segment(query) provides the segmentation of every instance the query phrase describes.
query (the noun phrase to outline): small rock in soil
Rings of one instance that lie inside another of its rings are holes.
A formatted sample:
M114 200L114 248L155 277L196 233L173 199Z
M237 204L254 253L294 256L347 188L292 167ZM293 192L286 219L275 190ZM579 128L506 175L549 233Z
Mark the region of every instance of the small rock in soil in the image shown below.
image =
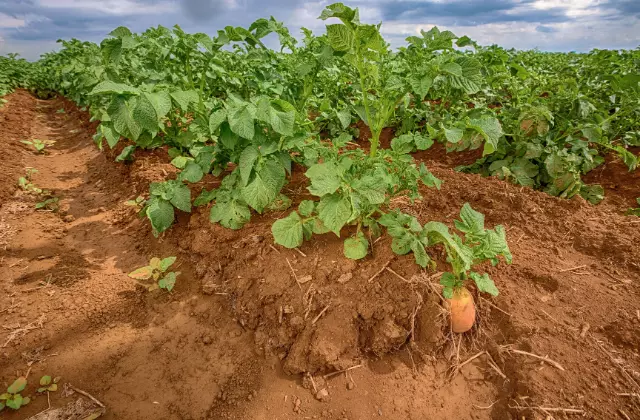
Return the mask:
M306 275L299 278L298 277L298 281L301 285L302 284L306 283L312 280L312 276L310 275Z
M589 323L584 323L581 327L580 337L583 338L585 337L590 328L591 327Z
M329 398L329 394L327 390L325 389L321 389L316 393L315 398L320 401L327 401Z
M349 281L353 278L353 274L349 272L349 273L342 274L338 279L338 283L343 284Z
M355 386L353 382L348 382L346 387L347 387L348 390L352 390L356 387Z
M211 336L207 335L205 336L204 336L202 340L205 345L209 345L211 344L213 340L212 340Z
M71 223L71 222L75 221L75 217L72 215L66 215L63 217L63 221L67 223Z

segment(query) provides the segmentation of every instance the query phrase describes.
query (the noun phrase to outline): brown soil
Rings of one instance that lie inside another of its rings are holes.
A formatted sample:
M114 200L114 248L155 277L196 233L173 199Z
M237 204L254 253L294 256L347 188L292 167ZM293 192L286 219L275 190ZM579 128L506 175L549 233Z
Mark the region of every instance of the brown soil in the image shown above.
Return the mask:
M590 184L600 184L606 189L606 196L608 200L620 206L624 210L630 207L638 207L636 199L640 197L640 170L630 171L621 159L617 155L609 154L605 159L605 163L584 176L583 180ZM640 147L632 147L628 150L640 158Z
M34 395L37 379L46 373L87 392L105 404L107 419L448 419L565 418L560 409L584 410L588 419L640 418L640 398L620 394L640 394L640 231L637 217L623 217L612 199L593 207L581 199L563 200L494 179L454 172L437 154L420 156L444 183L441 191L424 190L424 199L412 206L400 200L393 204L425 221L438 220L450 224L465 201L486 215L487 225L504 224L515 261L511 266L486 267L502 293L497 298L477 297L479 321L470 334L450 334L433 271L421 272L410 256L393 256L387 236L375 243L373 255L355 263L342 257L341 240L329 233L306 242L299 252L273 245L269 225L287 212L256 215L244 229L234 232L208 222L208 208L180 214L175 226L158 240L152 236L148 224L122 203L147 191L149 183L175 172L163 150L139 153L130 165L113 163L113 153L100 153L91 141L94 126L85 114L63 99L40 101L21 91L11 94L1 112L0 139L17 163L1 168L0 246L0 382L3 387L28 370L30 383L24 395ZM180 275L174 292L146 292L125 275L155 256L177 255ZM62 198L58 213L34 211L35 198L13 188L26 165L40 169L33 182ZM48 155L34 155L17 142L24 137L56 140ZM38 396L20 412L4 414L9 419L27 418L48 408L47 396ZM284 191L298 201L305 195L304 177L298 171ZM50 395L52 408L65 407L82 396L56 392ZM431 252L440 270L447 268L442 253ZM549 358L558 365L509 349ZM391 269L370 280L388 262ZM352 367L356 368L330 377L324 375ZM218 180L209 176L203 184L215 185ZM484 350L487 354L461 364Z

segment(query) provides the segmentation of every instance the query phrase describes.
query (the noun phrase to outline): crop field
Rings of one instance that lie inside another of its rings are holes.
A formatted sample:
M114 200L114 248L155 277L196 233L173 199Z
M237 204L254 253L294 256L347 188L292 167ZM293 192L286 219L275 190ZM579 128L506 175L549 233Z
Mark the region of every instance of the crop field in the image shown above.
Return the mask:
M120 26L99 44L72 39L34 63L13 55L0 57L0 399L0 419L238 419L242 420L499 419L640 419L640 50L552 53L481 46L467 36L432 28L393 50L376 25L360 21L358 10L336 3L324 8L325 36L305 30L299 39L275 18L256 20L249 28L227 26L212 36L159 26L138 34Z

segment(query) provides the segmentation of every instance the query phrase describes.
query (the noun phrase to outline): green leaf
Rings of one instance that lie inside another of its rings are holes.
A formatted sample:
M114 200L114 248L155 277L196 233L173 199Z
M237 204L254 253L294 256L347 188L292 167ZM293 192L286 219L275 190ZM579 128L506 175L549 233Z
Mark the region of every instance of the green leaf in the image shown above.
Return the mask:
M107 112L111 120L116 131L121 135L134 141L140 136L142 129L138 123L134 119L132 115L132 111L128 102L123 97L119 96L113 99L108 108Z
M395 138L391 142L391 146L392 150L398 153L405 154L410 153L414 151L414 138L412 134L404 134L400 136Z
M369 244L366 238L362 232L358 232L354 237L349 238L344 241L343 250L345 257L355 260L361 259L367 256Z
M98 83L100 84L96 85L88 95L90 96L104 94L132 95L137 95L141 92L137 88L125 84L113 82L108 80Z
M596 185L582 185L580 191L580 195L586 200L595 205L601 202L604 198L604 188L600 185L594 184Z
M154 135L158 132L159 121L154 107L146 95L141 95L138 99L133 109L132 116L133 118L140 127L149 131Z
M512 256L506 239L506 233L502 225L498 225L492 230L486 230L481 238L479 243L473 248L474 258L478 260L490 260L494 266L498 263L498 256L503 255L507 263L511 264L512 260Z
M198 102L199 100L199 95L197 91L193 90L185 91L180 90L169 93L171 97L183 112L189 111L189 106Z
M270 115L269 122L272 126L273 130L282 135L291 136L293 135L293 128L295 120L295 107L286 101L279 99L271 100Z
M172 158L171 164L177 168L180 169L184 169L186 165L190 160L190 159L184 156L178 156L173 159Z
M453 292L455 288L460 287L460 283L454 274L449 272L446 272L441 275L440 284L444 286L443 292L443 296L447 299L453 299Z
M514 177L516 182L521 185L533 187L535 183L533 177L538 176L539 168L538 166L527 159L521 158L516 158L513 163L508 167Z
M7 407L17 410L23 405L23 398L20 394L16 394L10 399L6 400L6 403Z
M565 173L564 164L564 159L560 156L559 156L557 152L548 155L544 162L545 163L545 167L549 175L553 178L557 178L561 176L561 175Z
M442 65L440 68L442 71L450 74L456 76L461 77L463 76L462 71L462 67L457 63L453 62L449 62Z
M340 24L331 24L326 26L326 30L329 43L334 50L339 51L350 51L354 44L354 38L352 33L347 26Z
M208 191L204 189L203 189L199 196L194 200L193 205L194 206L198 207L204 205L206 205L215 199L217 194L217 190L215 189Z
M447 128L445 126L444 131L445 137L449 143L458 143L462 138L464 134L464 130L461 129L457 127Z
M248 102L244 102L230 107L228 110L227 115L228 120L231 130L239 136L250 140L253 139L255 132L255 126L254 122L256 115L256 109L254 105Z
M219 109L219 110L212 112L209 119L209 130L211 135L214 135L216 131L217 131L221 124L227 120L227 111L224 109Z
M242 196L246 203L257 211L260 212L277 197L284 183L286 175L285 169L279 161L270 159L269 158L255 174L252 180L241 190Z
M462 68L462 76L451 75L448 77L452 86L462 90L468 94L473 94L479 91L483 82L482 67L481 63L476 59L471 57L463 56L455 59L455 62Z
M298 211L302 216L307 217L311 216L313 212L315 207L315 203L313 201L309 200L304 200L299 204L298 209Z
M347 129L351 123L351 113L349 109L345 108L339 111L336 111L337 116L340 122L343 129Z
M155 110L156 118L159 119L166 116L170 112L171 108L171 98L168 92L164 91L158 91L160 92L146 93L146 92L142 94L151 104Z
M349 199L341 194L335 193L324 195L321 199L318 205L318 214L320 219L327 228L338 236L340 236L340 231L345 224L350 220L352 213L351 203Z
M119 27L110 32L109 35L113 37L120 38L127 37L127 36L131 37L132 35L131 31L126 27L122 26L119 26Z
M419 172L420 178L424 185L433 188L440 189L443 181L438 178L429 171L423 161L419 168Z
M322 197L328 194L331 194L337 191L341 184L340 172L337 165L333 162L329 162L325 163L313 164L305 173L305 176L311 180L311 184L308 188L311 194Z
M180 174L179 179L193 183L199 182L203 178L204 174L202 167L191 160Z
M191 192L189 188L185 185L177 181L174 185L173 194L170 200L170 203L177 208L183 211L187 212L191 212Z
M157 198L151 200L145 212L155 231L160 233L163 232L173 224L174 218L174 208L172 204L165 200Z
M236 199L225 201L217 201L211 209L210 216L210 221L213 223L219 222L222 226L233 229L239 229L249 221L251 214L249 208L246 203Z
M169 272L168 274L158 281L158 286L163 289L167 289L165 290L170 291L174 288L176 282L176 278L178 273L173 272Z
M357 21L358 11L346 6L342 3L334 3L327 6L322 12L319 19L325 20L331 17L335 17L340 19L344 22L348 22Z
M481 236L484 232L484 216L483 214L472 209L469 203L465 203L460 212L461 221L455 220L454 224L457 229L466 234L476 237Z
M497 118L490 116L484 116L479 118L469 120L468 127L476 131L483 136L486 142L484 148L483 155L491 154L497 149L499 141L503 133L501 125Z
M233 150L238 143L239 139L238 135L232 132L228 123L225 122L220 125L220 141L225 148Z
M260 155L260 150L255 146L251 145L244 149L240 156L238 164L239 170L243 185L247 185L252 174L255 163L258 159Z
M106 139L109 147L113 149L116 145L120 139L120 134L116 131L111 122L102 122L100 126L100 130Z
M129 145L124 148L120 154L116 157L115 161L118 162L127 161L132 159L132 156L137 146L133 145Z
M465 272L469 270L473 263L473 250L462 243L459 237L450 233L447 226L440 222L432 222L425 224L423 233L427 236L430 245L442 243L447 251L449 262L454 266L455 272Z
M486 272L481 275L473 271L469 273L470 278L474 280L479 291L482 292L487 293L493 296L498 296L499 292L493 281Z
M424 268L428 266L430 259L422 242L416 239L411 242L410 247L414 254L414 257L417 264Z
M41 377L40 382L39 382L41 386L46 386L51 384L52 380L51 376L47 375Z
M426 150L430 148L434 143L434 140L427 136L416 133L413 138L417 149L420 150Z
M414 92L419 95L418 98L421 102L427 94L433 83L433 79L428 75L412 74L409 79L409 82Z
M371 176L364 176L361 178L354 180L351 186L358 195L366 200L371 204L381 204L385 202L386 198L386 184L382 178Z
M158 268L161 272L165 272L170 266L174 264L177 258L175 256L171 256L165 258L160 261Z
M294 211L285 218L275 221L272 227L272 234L276 243L287 248L295 248L300 246L303 241L303 227L302 220L296 211Z
M24 390L27 384L27 379L24 377L19 377L7 388L7 392L11 394L16 394Z

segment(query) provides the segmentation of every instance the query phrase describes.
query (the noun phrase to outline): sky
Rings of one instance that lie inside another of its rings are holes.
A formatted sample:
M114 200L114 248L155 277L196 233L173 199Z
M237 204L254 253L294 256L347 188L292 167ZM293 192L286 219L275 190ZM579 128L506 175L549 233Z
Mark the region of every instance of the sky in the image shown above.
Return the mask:
M594 48L605 49L632 49L640 46L640 0L376 0L352 0L344 3L360 9L361 22L382 23L381 32L391 45L397 47L405 44L405 38L435 26L452 31L459 36L467 35L482 45L497 44L507 48L530 49L536 48L546 51L587 51ZM227 25L248 27L256 18L273 16L286 25L294 36L300 36L300 28L305 27L317 33L323 33L325 23L317 18L329 1L279 0L0 0L0 55L15 51L29 60L37 59L40 54L59 48L55 40L75 38L99 43L112 29L125 25L135 32L141 32L152 26L162 25L170 27L178 23L186 32L206 32L212 34Z

